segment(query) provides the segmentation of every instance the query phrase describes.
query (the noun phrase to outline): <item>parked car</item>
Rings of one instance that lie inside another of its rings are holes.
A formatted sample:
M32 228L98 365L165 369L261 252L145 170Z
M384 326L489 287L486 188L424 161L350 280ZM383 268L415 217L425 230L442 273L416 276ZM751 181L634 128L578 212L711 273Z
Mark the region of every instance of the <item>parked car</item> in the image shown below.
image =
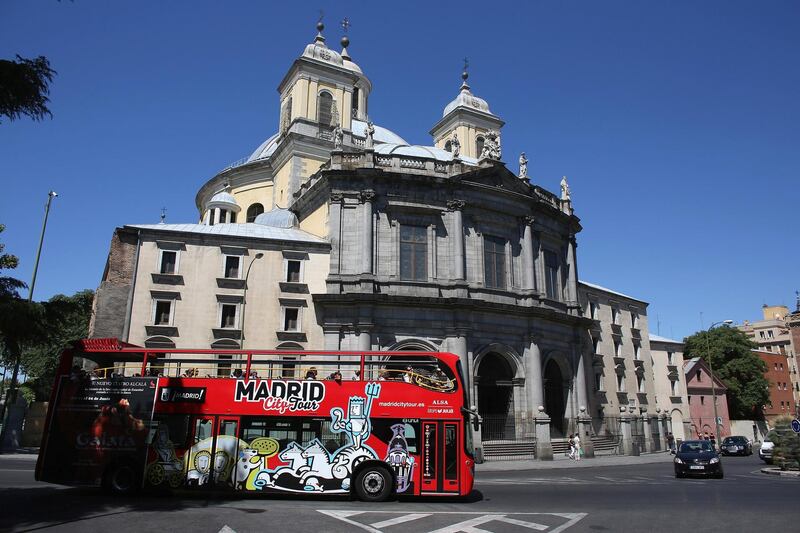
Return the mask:
M674 469L676 478L680 478L697 475L702 476L712 476L720 479L723 478L723 470L720 458L709 441L701 440L692 440L688 441L684 441L680 446L674 459Z
M765 438L759 450L759 458L768 464L772 464L772 458L774 446L775 432L770 431Z
M720 449L722 455L738 455L747 456L752 455L752 444L745 436L730 436L723 439Z

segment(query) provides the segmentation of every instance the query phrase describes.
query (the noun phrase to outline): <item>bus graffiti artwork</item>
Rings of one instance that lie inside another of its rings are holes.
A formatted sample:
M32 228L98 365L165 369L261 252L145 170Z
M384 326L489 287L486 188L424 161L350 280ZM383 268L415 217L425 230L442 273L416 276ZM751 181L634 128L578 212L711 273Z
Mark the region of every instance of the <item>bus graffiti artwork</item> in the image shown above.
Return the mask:
M237 474L226 481L225 474L229 462L229 450L236 444L234 439L219 441L225 437L217 437L217 454L224 453L228 458L213 462L215 474L232 486L246 490L262 490L266 488L298 492L349 492L352 469L365 459L377 459L377 453L365 443L371 433L370 413L373 399L380 395L380 383L365 384L366 397L350 396L346 419L341 406L331 409L331 432L345 434L347 443L331 453L317 438L311 440L305 447L293 441L288 443L284 449L278 453L278 442L273 439L258 438L249 445L243 441L239 441L240 450L236 469L229 472ZM189 452L190 459L205 450L210 450L212 439L207 439L195 445ZM205 463L202 469L189 470L189 478L196 477L196 472L208 474L210 467ZM268 460L276 455L280 463L270 467ZM262 452L265 441L270 443L270 453Z
M393 435L389 443L385 460L394 469L397 480L397 493L403 493L407 491L413 478L414 463L414 458L409 453L405 433L405 424L396 424L391 427Z

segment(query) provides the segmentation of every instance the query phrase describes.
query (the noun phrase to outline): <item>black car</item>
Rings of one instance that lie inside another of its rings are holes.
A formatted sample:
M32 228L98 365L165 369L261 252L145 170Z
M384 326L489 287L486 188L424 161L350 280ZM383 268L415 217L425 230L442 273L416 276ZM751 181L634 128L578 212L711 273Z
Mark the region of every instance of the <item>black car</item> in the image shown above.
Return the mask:
M676 478L680 478L694 475L715 477L720 479L723 478L723 470L720 458L709 441L701 440L692 440L690 441L684 441L680 446L674 459L674 468Z
M748 456L753 454L752 445L746 437L742 436L730 436L723 439L720 449L722 455L737 455Z

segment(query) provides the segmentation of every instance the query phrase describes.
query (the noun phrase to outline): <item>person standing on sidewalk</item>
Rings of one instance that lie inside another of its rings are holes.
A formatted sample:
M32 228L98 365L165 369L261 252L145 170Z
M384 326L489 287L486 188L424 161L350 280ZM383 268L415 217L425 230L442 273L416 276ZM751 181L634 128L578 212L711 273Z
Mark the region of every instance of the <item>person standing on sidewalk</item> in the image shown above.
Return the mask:
M568 455L571 460L575 460L576 458L576 453L574 441L574 435L570 434L568 438L569 450Z
M577 432L574 436L573 445L575 453L575 460L580 462L581 458L581 443L580 438L578 433Z

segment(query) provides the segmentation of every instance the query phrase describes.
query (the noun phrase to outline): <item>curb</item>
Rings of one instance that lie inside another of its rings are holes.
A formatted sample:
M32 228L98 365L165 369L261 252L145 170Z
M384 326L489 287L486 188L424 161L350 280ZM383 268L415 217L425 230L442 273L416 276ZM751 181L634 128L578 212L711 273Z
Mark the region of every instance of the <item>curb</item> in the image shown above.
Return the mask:
M781 476L800 478L800 471L785 471L778 468L762 468L761 472L765 474Z

